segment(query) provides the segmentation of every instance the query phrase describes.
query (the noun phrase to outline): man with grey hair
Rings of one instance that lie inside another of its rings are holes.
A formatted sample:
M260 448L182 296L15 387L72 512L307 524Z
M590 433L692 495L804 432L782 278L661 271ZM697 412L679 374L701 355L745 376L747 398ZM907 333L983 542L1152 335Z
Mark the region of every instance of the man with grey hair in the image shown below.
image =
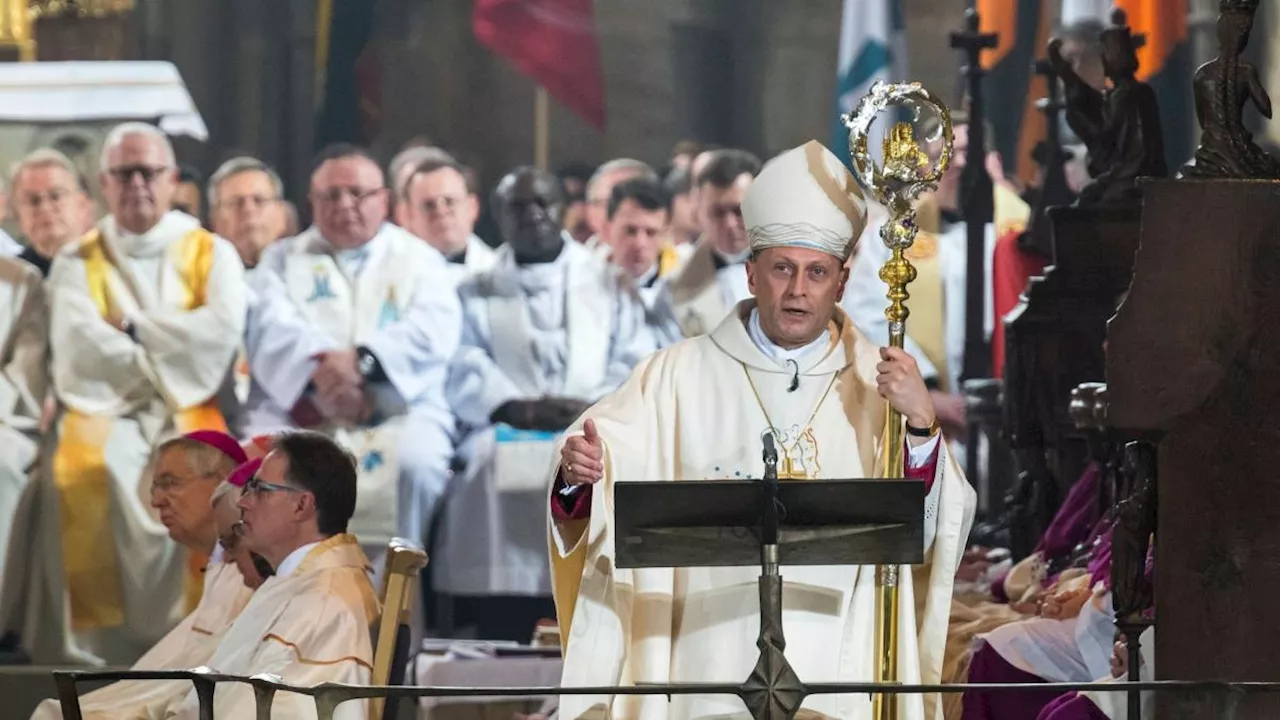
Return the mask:
M185 615L184 605L154 587L156 578L185 577L186 559L169 537L155 534L155 521L143 504L145 473L157 445L175 433L227 428L215 398L228 377L244 329L246 300L243 266L231 244L203 229L193 217L170 209L177 180L173 149L161 130L143 123L124 123L108 133L101 157L101 182L110 212L84 238L60 250L49 279L51 345L67 350L53 354L52 377L59 408L58 443L46 481L60 506L62 574L49 580L57 584L82 651L64 647L64 655L90 661L129 662L131 650L149 647ZM147 574L125 572L125 558L131 565L148 567Z
M620 183L637 178L642 178L654 181L660 180L655 171L644 162L629 158L617 158L600 165L585 185L587 202L586 219L592 233L591 238L585 243L587 247L596 251L603 257L609 256L609 249L603 238L602 232L608 220L608 204L614 188Z
M48 275L53 258L61 248L78 239L92 227L92 202L88 195L83 178L72 161L62 153L52 148L42 148L34 151L18 162L11 173L13 203L16 208L21 231L28 243L18 257L32 264L44 275Z
M253 157L240 156L223 163L210 178L207 191L212 229L216 234L227 239L234 246L246 268L255 268L262 252L284 233L283 184L278 174L271 166Z
M405 228L408 219L403 208L406 202L407 183L416 168L426 162L457 163L456 159L451 154L439 147L424 145L409 145L394 156L388 166L387 176L391 184L393 207L392 217L395 224Z

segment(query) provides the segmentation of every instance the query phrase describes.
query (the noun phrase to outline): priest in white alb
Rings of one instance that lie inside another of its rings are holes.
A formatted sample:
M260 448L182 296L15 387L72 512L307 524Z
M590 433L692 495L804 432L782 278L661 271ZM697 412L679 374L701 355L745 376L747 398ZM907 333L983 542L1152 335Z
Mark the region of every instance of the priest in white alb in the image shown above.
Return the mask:
M357 482L354 458L328 437L312 431L281 433L254 476L246 481L238 504L243 514L243 543L268 561L276 572L259 587L221 639L205 666L216 672L246 677L267 673L286 684L309 687L331 682L366 686L370 682L373 658L370 627L380 613L370 578L372 570L355 537L346 532L357 505ZM213 718L255 718L254 688L243 684L219 684L215 690ZM274 695L271 717L304 720L317 717L313 698L283 691ZM188 691L150 718L193 720L200 716L197 694L188 684ZM338 706L332 717L338 720L365 720L368 704L352 700Z
M315 225L298 236L277 242L266 251L251 280L255 296L250 307L246 343L252 381L244 412L244 434L253 435L300 427L325 432L358 458L361 490L352 530L375 560L397 534L425 544L430 521L449 476L454 418L444 398L447 362L457 350L461 329L461 314L453 278L442 255L424 241L387 222L388 192L381 169L365 149L339 144L320 154L312 174L310 192Z
M562 231L559 221L563 200L558 181L548 173L525 166L503 177L494 192L493 210L505 241L494 267L467 280L459 288L465 319L461 350L451 366L448 396L465 433L458 449L461 470L445 506L433 564L436 591L452 594L459 624L476 624L480 638L529 641L537 621L552 614L549 571L545 559L545 467L555 455L555 438L593 402L620 385L638 361L654 349L652 334L644 329L644 308L627 277Z
M172 147L163 132L145 123L126 123L109 132L102 154L101 182L111 213L82 239L59 250L48 281L52 378L59 408L56 451L40 473L41 497L32 507L42 528L34 537L23 608L16 608L24 649L40 662L131 663L171 629L194 607L206 558L192 557L170 537L145 504L148 466L155 448L174 435L204 429L227 430L215 396L228 379L245 320L244 269L232 244L206 231L190 216L170 209L177 176ZM131 572L129 567L147 567L146 573Z
M708 335L680 342L642 362L622 388L593 407L567 432L552 485L549 530L555 596L565 653L562 686L597 686L671 682L742 682L756 664L759 615L757 568L620 569L614 556L613 489L619 482L751 478L761 476L761 436L769 431L777 438L781 465L803 479L878 478L884 469L876 467L888 405L902 413L906 426L906 467L890 471L925 483L925 561L900 581L900 680L908 684L939 681L954 578L972 520L976 497L939 437L934 409L915 362L904 351L884 347L860 334L837 305L847 279L845 264L866 220L863 195L838 158L813 141L773 158L753 184L742 205L752 253L745 269L752 298L739 303ZM856 682L873 680L874 570L863 566L799 567L784 568L783 615L788 658L802 680L809 682ZM685 720L747 716L737 697L696 696L563 696L559 717L666 718ZM862 720L872 718L867 694L808 697L802 707L820 717ZM899 698L901 720L940 718L936 696L904 695Z

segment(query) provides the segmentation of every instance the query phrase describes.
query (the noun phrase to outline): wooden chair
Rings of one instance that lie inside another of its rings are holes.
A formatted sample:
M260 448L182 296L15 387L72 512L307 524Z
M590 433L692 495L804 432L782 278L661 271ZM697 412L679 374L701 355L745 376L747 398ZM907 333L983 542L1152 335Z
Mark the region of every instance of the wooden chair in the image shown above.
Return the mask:
M403 683L404 675L412 649L410 645L410 625L414 608L414 598L420 572L427 565L428 557L420 545L404 539L396 538L389 543L384 576L382 615L378 625L371 682L374 686ZM370 720L396 720L399 702L386 704L384 698L374 698L370 701Z

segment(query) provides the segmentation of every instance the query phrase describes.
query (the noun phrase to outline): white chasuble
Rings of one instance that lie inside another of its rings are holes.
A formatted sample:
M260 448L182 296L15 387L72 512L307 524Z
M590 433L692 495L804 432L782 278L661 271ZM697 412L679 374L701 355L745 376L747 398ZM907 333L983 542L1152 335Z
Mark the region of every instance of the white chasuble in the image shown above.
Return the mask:
M249 601L253 591L244 585L243 578L234 562L218 560L210 563L206 570L202 596L196 609L132 666L133 670L188 670L207 664L225 633ZM120 681L92 691L80 696L80 706L84 720L111 720L115 718L150 718L161 714L167 705L180 699L192 688L188 680L172 681ZM30 720L52 720L63 717L58 700L45 700L36 710Z
M493 412L507 401L556 395L592 402L618 386L639 360L653 350L652 336L643 330L644 307L619 272L570 239L554 262L518 267L509 249L501 249L496 267L460 286L465 319L462 350L451 368L450 400L469 431L458 450L465 467L448 500L433 568L437 590L464 595L512 594L545 595L550 593L542 502L546 489L545 469L555 455L557 433L520 430L488 422Z
M40 273L23 261L0 257L0 598L4 595L4 570L11 532L22 496L27 487L29 474L37 459L42 407L47 388L48 322L47 305ZM18 535L15 553L17 563L28 562L28 536ZM0 620L6 618L0 611Z
M233 247L181 212L169 212L148 232L138 236L120 230L110 215L80 241L62 249L55 260L48 283L51 323L52 377L60 409L57 448L40 475L42 487L31 500L31 513L53 513L31 520L42 544L26 584L21 634L24 647L43 661L130 663L177 624L198 602L206 558L175 545L149 508L149 468L154 448L169 437L199 429L226 429L214 398L228 377L245 320L244 269ZM123 319L133 324L133 337L116 328ZM73 643L63 628L67 617L76 636ZM52 537L44 524L57 517Z
M688 682L742 682L756 663L759 622L758 568L619 569L614 565L613 488L616 482L760 478L762 435L772 428L779 439L779 453L811 479L877 478L876 461L886 407L875 384L878 348L856 331L843 311L836 310L829 348L799 357L799 385L789 393L793 373L761 352L748 336L746 322L755 301L745 301L710 335L689 340L657 353L639 367L625 385L583 415L594 420L605 447L605 478L593 488L590 520L548 525L557 605L565 647L563 686ZM806 682L871 681L873 672L874 572L868 566L783 567L783 621L789 661ZM900 575L900 679L907 684L939 682L954 580L974 513L975 495L947 450L940 444L936 476L925 505L925 564ZM594 697L563 696L560 705L561 718L602 717L608 707L612 718L746 718L745 706L734 696ZM822 717L871 720L871 703L866 695L809 697L802 707ZM942 711L936 697L901 697L900 719L940 720ZM566 435L582 432L577 424Z
M254 274L255 294L247 336L247 353L253 380L245 413L245 432L257 435L293 427L289 412L303 395L319 352L363 346L372 351L385 371L389 381L367 386L376 409L371 425L351 426L330 422L316 429L326 433L355 456L358 464L358 503L349 528L371 551L399 534L425 543L426 523L447 476L453 418L443 398L447 359L456 351L461 324L454 283L443 257L425 242L396 227L384 224L377 235L361 248L336 251L314 227L269 249ZM426 498L417 489L426 481L431 486Z
M378 601L369 579L371 569L354 536L340 533L313 547L293 572L269 578L259 587L226 632L205 665L216 672L248 677L264 673L278 676L283 683L307 688L329 682L362 685L370 683L373 653L370 627L379 615ZM254 691L249 685L219 684L215 692L214 718L255 718ZM312 697L281 692L274 696L271 717L283 720L303 720L317 717ZM167 712L154 717L194 720L198 717L198 698L188 682L186 693L170 702ZM338 706L333 717L338 720L364 720L368 704L351 700Z

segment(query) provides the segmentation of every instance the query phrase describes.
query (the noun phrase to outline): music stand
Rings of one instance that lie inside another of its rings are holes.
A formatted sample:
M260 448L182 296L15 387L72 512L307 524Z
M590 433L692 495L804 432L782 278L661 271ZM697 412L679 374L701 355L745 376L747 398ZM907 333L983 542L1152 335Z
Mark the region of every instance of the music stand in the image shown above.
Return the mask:
M755 720L792 719L808 691L786 660L782 616L782 582L779 565L911 565L923 563L924 483L912 480L810 480L778 482L776 474L776 457L771 436L766 436L766 473L761 481L619 482L614 487L616 563L621 568L761 566L759 660L739 693Z

